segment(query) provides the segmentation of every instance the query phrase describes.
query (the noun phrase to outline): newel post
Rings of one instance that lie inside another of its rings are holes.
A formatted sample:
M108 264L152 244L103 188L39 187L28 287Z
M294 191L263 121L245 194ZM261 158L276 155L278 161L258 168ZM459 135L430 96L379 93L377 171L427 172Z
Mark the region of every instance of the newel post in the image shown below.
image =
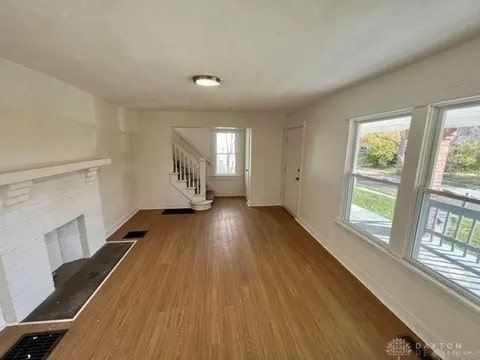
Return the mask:
M206 179L207 175L206 174L207 160L204 158L200 158L199 161L199 165L200 185L200 195L205 196L206 194Z

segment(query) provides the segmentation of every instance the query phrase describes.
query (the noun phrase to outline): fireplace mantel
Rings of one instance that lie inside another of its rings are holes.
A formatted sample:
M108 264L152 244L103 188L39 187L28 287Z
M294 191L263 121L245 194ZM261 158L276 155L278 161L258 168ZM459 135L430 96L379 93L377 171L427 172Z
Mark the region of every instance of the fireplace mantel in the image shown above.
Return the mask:
M76 162L57 164L39 167L22 169L3 172L0 172L0 186L2 186L30 181L41 178L48 177L81 170L96 168L101 166L111 164L111 158L103 158L101 159L95 159Z

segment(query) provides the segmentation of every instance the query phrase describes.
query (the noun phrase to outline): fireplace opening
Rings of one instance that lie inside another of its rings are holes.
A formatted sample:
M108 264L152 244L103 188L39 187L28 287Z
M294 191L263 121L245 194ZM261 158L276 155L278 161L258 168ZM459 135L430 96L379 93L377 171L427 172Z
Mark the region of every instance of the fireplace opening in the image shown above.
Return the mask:
M63 284L83 266L89 256L84 217L83 215L75 219L44 235L47 252L50 266L55 288L59 287Z

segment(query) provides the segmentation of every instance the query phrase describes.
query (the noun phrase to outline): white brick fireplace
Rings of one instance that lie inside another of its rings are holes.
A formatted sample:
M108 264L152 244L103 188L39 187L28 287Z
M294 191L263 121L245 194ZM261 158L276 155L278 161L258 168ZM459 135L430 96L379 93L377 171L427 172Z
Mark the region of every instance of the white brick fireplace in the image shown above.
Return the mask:
M32 169L0 173L0 303L1 309L0 324L20 321L24 318L54 291L52 272L64 263L94 255L105 244L105 235L97 175L98 167L109 164L111 159L99 159Z

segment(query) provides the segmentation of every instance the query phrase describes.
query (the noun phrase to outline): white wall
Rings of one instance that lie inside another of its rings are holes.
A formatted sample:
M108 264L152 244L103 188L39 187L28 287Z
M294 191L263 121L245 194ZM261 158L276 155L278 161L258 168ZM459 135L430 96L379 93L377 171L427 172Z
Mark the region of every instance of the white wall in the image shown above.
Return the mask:
M134 163L133 146L136 128L136 112L125 110L100 99L94 99L97 123L95 155L99 157L107 157L112 159L112 165L101 167L99 177L99 182L105 226L107 235L111 234L137 210L136 186L136 175L134 171Z
M426 104L442 100L466 97L480 94L480 37L467 43L407 67L342 91L326 98L314 105L290 116L290 123L297 124L306 121L304 162L303 166L299 221L318 238L321 243L366 285L378 297L421 337L428 342L462 342L464 349L479 349L480 318L479 313L406 268L398 261L394 260L364 241L342 229L334 220L340 216L348 132L348 118Z
M133 211L136 206L132 173L131 144L133 136L129 127L123 126L123 133L120 124L130 121L135 116L134 112L126 112L120 116L118 107L60 81L0 58L0 171L52 163L73 161L99 157L112 157L112 164L101 168L99 177L105 226L108 232Z
M281 204L281 178L284 116L279 114L265 113L201 112L175 111L138 111L138 136L136 140L135 151L137 159L137 188L140 208L157 208L180 207L189 206L186 198L170 185L168 173L172 171L171 148L171 127L223 127L252 128L252 162L251 169L252 177L250 203L254 205Z

